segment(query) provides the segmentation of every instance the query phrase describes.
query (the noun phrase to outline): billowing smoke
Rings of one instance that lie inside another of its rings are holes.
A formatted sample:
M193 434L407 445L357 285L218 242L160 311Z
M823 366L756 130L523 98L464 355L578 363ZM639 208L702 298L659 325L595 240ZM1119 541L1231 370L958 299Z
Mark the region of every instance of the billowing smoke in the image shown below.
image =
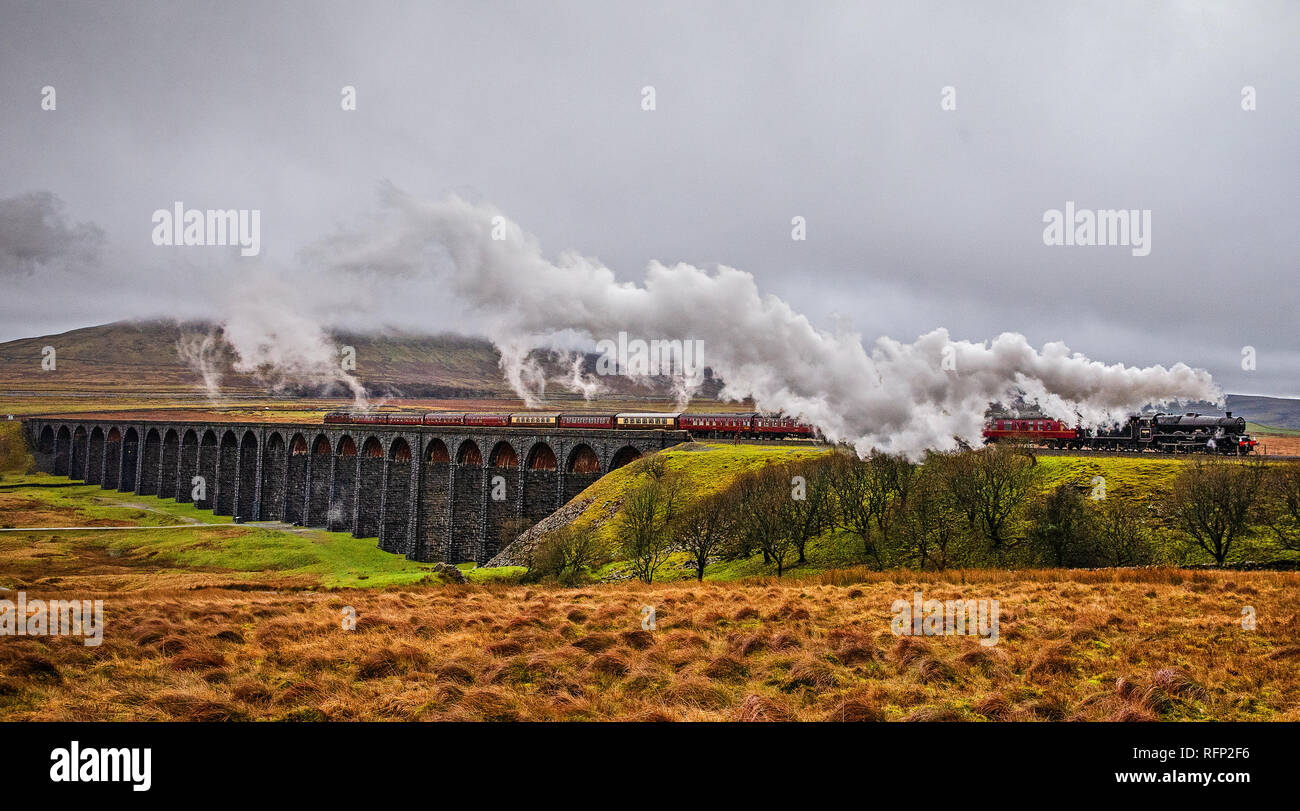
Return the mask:
M600 262L569 251L548 260L535 239L490 206L472 204L453 196L437 202L420 201L390 186L383 187L381 211L373 221L319 243L305 256L336 278L397 279L428 278L441 293L457 297L500 350L507 381L532 406L543 401L546 380L528 350L561 333L599 341L623 333L644 340L702 340L707 365L724 380L723 398L752 397L759 410L796 416L817 425L829 440L849 442L861 455L877 449L917 456L927 448L944 449L978 441L987 403L1009 401L1021 395L1053 417L1096 423L1145 406L1196 400L1222 401L1223 395L1208 373L1182 364L1136 368L1093 361L1056 342L1035 350L1020 334L1005 333L986 343L954 340L941 328L908 343L882 337L868 347L857 332L820 330L778 297L761 294L751 274L723 265L711 271L683 263L670 266L651 261L641 284L620 280Z
M442 332L450 327L486 334L499 350L504 377L530 406L542 406L550 384L591 397L604 391L604 380L585 371L583 353L624 333L630 341L702 342L702 363L724 381L723 398L752 398L759 409L798 417L817 425L830 440L850 442L860 454L876 449L910 454L978 442L987 404L1022 399L1058 418L1098 423L1137 409L1185 401L1223 401L1208 373L1185 366L1135 368L1092 361L1056 342L1034 349L1021 334L1005 333L987 342L956 340L940 328L907 343L884 337L869 343L848 328L820 329L778 297L761 294L751 274L725 266L711 269L651 262L641 282L621 281L602 263L569 251L548 259L535 239L495 209L453 197L423 202L385 184L375 217L312 245L288 266L237 259L194 272L153 274L139 281L162 309L199 301L204 310L177 314L214 320L232 351L230 369L253 374L273 387L344 384L362 404L366 394L325 329L375 331L387 325ZM52 194L0 200L0 260L12 288L28 287L26 300L39 301L57 268L93 261L103 236L95 225L69 225ZM220 392L222 367L215 333L185 336L177 346L214 397ZM684 369L670 378L680 406L689 400L699 382ZM620 371L650 376L663 371L632 365ZM113 278L103 292L129 291L121 278ZM551 374L539 359L538 349L550 350Z
M36 191L0 200L0 275L29 274L39 270L58 269L82 269L96 264L105 238L103 231L92 223L70 223L65 215L63 201L49 191Z
M212 401L219 400L223 375L224 346L217 329L209 329L205 331L185 330L177 341L176 350L181 359L200 376L207 396Z

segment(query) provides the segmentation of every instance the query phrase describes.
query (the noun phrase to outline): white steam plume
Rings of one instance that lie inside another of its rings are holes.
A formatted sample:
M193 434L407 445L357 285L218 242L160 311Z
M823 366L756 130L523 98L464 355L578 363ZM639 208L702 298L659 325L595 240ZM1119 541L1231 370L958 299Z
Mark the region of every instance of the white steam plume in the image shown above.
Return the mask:
M705 361L725 381L724 398L752 397L761 411L788 413L817 425L829 440L849 442L862 455L874 449L917 456L927 449L951 449L960 441L978 443L988 402L1008 402L1022 393L1052 417L1095 423L1144 406L1195 400L1222 401L1223 394L1207 372L1178 364L1137 368L1093 361L1056 342L1035 350L1020 334L1004 333L990 342L953 341L942 327L907 343L881 337L868 349L857 332L820 330L778 297L761 294L750 274L724 265L711 272L684 263L668 266L651 261L642 284L620 281L601 263L568 251L548 260L534 239L491 207L472 204L455 197L426 203L386 185L383 210L373 223L324 241L307 254L342 278L361 273L366 280L429 277L443 296L449 291L465 305L501 352L506 378L530 405L538 402L546 379L528 359L528 350L561 331L599 340L624 332L646 340L703 340ZM504 224L505 239L492 237Z

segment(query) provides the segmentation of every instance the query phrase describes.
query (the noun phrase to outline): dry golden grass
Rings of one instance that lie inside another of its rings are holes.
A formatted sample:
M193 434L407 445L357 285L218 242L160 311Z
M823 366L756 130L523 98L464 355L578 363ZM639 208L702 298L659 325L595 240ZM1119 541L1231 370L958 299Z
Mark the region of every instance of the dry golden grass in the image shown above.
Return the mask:
M205 589L74 595L104 597L107 632L97 649L68 638L0 638L0 720L232 720L261 719L402 720L1104 720L1245 719L1300 720L1300 575L1162 570L905 573L831 572L816 581L594 586L580 589L516 586L421 587L398 591L260 592ZM1000 643L985 648L973 637L895 637L889 630L891 603L918 590L933 599L998 599L1001 606ZM641 630L643 605L656 607L658 629ZM356 630L342 630L340 612L350 605L357 612ZM1255 608L1257 629L1242 629L1242 607Z

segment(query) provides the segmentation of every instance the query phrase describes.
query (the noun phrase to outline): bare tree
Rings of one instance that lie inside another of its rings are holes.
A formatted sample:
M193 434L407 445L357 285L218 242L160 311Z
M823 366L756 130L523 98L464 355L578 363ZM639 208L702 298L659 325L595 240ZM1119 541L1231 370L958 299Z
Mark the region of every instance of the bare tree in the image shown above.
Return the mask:
M622 553L631 563L634 574L645 583L651 583L659 569L672 551L673 541L671 526L680 508L682 489L680 479L677 475L664 471L647 469L646 481L634 486L625 499L620 510L617 532Z
M1032 505L1030 510L1033 523L1030 536L1037 545L1050 554L1055 565L1059 567L1070 565L1092 565L1093 559L1091 516L1084 499L1074 484L1066 482L1059 485L1043 498Z
M790 502L781 512L786 532L790 535L797 552L797 564L806 563L806 548L809 541L816 537L833 524L833 512L831 478L831 460L826 457L816 457L783 466L789 478Z
M1150 530L1144 519L1143 510L1127 501L1111 497L1103 500L1095 515L1095 525L1101 552L1110 566L1131 566L1149 564L1153 558Z
M1178 526L1198 546L1212 556L1218 565L1223 566L1232 551L1233 543L1249 532L1249 520L1260 491L1265 472L1264 463L1255 461L1243 462L1200 459L1186 466L1176 479L1167 501L1169 512Z
M942 570L953 564L956 544L960 540L961 515L946 484L946 473L944 466L950 457L932 452L914 476L905 508L901 513L899 528L907 554L922 571L928 568Z
M1266 501L1264 513L1265 522L1283 549L1300 550L1300 463L1291 462L1274 467L1268 475L1265 490Z
M1010 521L1023 504L1036 479L1036 460L1012 446L997 444L983 449L955 454L947 466L949 487L958 505L966 516L969 523L988 543L991 549L999 550L1010 541Z
M698 581L702 581L708 560L723 549L734 526L734 518L726 491L706 496L684 511L673 525L673 535L676 546L686 552L694 568Z
M576 582L589 569L606 557L608 551L595 532L567 525L556 529L546 535L529 556L528 579L533 580L545 577L554 577L564 582Z
M765 563L776 564L778 577L782 576L787 564L797 550L792 530L791 489L789 473L785 465L770 465L745 473L737 478L731 489L733 513L736 519L736 529L742 546L763 551Z
M915 474L915 465L900 457L877 453L864 460L840 456L830 466L830 485L835 497L835 510L839 525L859 538L865 557L879 569L885 566L893 528L905 505Z

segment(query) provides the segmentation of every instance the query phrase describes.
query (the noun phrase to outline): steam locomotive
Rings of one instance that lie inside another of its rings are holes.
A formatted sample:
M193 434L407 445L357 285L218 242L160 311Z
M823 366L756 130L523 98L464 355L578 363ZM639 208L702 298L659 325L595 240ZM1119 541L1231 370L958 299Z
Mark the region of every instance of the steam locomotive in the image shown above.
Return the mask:
M817 439L815 428L790 417L766 415L754 412L742 413L620 413L614 414L521 412L515 413L461 412L441 412L419 413L399 412L330 412L323 418L326 424L511 427L532 429L545 428L680 430L689 432L693 438L726 439Z
M991 415L986 419L983 435L986 442L1015 441L1066 449L1092 449L1096 450L1218 453L1237 455L1250 453L1258 443L1246 430L1246 420L1229 412L1221 417L1190 412L1182 415L1164 414L1130 416L1125 422L1097 428L1070 427L1064 422L1039 415L1027 416Z

